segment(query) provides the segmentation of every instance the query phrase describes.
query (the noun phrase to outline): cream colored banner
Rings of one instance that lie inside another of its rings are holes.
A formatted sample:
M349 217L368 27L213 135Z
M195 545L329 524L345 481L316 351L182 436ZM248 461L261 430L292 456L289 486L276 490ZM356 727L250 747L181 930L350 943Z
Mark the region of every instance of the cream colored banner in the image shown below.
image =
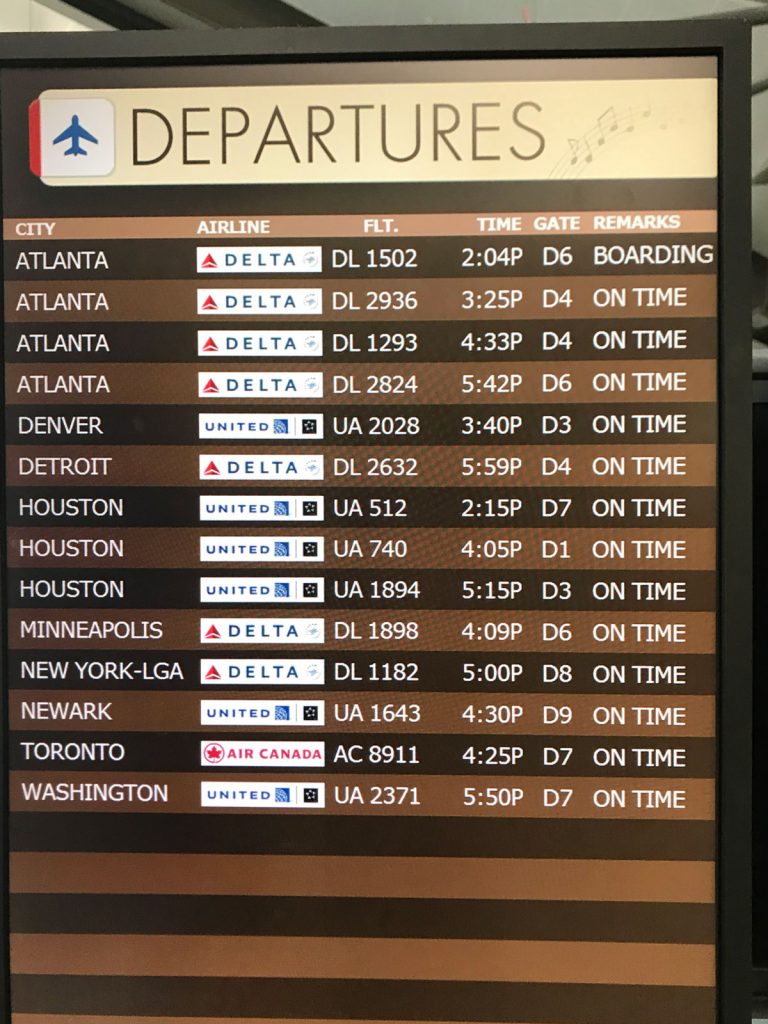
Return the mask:
M630 80L295 85L160 89L48 90L30 107L30 158L32 169L50 185L119 185L541 180L554 179L709 178L717 174L717 80L710 78Z

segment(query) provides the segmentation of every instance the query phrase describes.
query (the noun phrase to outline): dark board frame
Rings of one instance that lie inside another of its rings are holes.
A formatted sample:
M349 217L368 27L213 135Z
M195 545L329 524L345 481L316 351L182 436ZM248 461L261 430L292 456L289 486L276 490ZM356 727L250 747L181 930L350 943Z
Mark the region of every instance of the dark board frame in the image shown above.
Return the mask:
M719 67L719 216L720 270L719 286L718 559L718 757L717 964L718 1024L746 1024L751 1018L751 406L750 183L750 27L744 19L582 24L422 26L58 34L8 34L0 37L0 69L153 66L369 61L648 56L716 56ZM3 916L0 934L0 1015L10 1021L10 997L8 985L7 750L4 742L0 814L4 832L0 846ZM3 673L6 677L7 635L3 612ZM7 735L7 710L3 696L3 741Z

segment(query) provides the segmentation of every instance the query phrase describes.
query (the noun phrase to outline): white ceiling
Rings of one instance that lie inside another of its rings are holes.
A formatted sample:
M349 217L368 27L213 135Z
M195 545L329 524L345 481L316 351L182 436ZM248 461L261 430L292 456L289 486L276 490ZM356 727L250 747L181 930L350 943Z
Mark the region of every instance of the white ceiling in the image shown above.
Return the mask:
M526 22L621 21L672 19L680 19L703 14L731 13L765 6L758 0L290 0L291 5L330 25L439 24L477 24Z
M752 169L754 174L768 166L768 89L753 98L752 103ZM768 259L768 184L752 188L752 204L753 247ZM768 79L768 26L761 26L753 31L753 57L752 78L754 82Z
M330 25L474 24L535 22L542 23L567 22L660 20L683 19L694 16L740 13L746 11L768 11L768 0L626 0L290 0L292 5ZM768 90L752 100L752 133L753 175L768 165ZM768 258L768 185L753 187L753 246ZM753 81L768 79L768 25L753 29Z
M85 31L95 29L107 29L111 27L77 10L62 0L45 0L41 2L34 0L0 0L0 32L20 32L29 31L42 32Z

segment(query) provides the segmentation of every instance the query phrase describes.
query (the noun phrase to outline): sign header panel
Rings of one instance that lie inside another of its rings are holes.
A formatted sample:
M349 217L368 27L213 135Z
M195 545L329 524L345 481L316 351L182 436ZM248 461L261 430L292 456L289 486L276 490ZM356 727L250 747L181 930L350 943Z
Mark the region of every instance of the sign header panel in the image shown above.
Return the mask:
M615 80L587 81L390 83L384 95L380 84L80 90L46 90L30 107L31 168L49 185L102 184L118 185L373 182L533 180L566 177L629 179L711 177L716 174L716 78Z

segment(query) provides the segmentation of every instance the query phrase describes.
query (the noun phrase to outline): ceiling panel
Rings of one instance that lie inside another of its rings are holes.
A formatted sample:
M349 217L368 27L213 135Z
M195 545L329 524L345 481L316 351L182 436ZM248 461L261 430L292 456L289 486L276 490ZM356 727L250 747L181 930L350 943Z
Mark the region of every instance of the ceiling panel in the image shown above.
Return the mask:
M293 6L331 25L435 24L482 23L605 21L626 21L683 18L705 14L733 13L750 8L758 9L763 5L755 0L644 0L640 3L636 0L526 0L397 0L291 0Z

